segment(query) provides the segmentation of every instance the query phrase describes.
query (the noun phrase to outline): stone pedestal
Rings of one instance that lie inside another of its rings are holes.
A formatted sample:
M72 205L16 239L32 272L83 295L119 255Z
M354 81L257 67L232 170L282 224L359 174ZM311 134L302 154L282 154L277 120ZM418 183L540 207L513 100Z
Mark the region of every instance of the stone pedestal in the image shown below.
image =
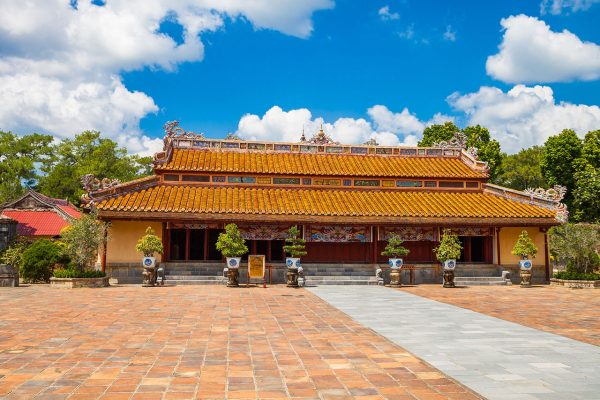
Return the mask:
M142 275L143 279L142 286L145 287L151 287L155 286L155 275L156 271L155 267L149 267L143 266L144 269Z
M229 268L227 272L227 279L228 277L227 287L239 287L239 269L237 268Z
M453 288L455 287L454 278L455 275L453 270L444 270L443 275L443 287L446 288Z
M401 275L401 270L398 268L392 268L390 271L390 287L401 287L402 282Z
M0 264L0 287L15 287L19 286L19 278L17 269L10 265Z
M531 287L531 283L532 271L530 270L521 270L520 272L520 276L521 280L520 285L522 287Z
M288 268L287 273L287 287L298 287L298 269L293 267L292 268Z

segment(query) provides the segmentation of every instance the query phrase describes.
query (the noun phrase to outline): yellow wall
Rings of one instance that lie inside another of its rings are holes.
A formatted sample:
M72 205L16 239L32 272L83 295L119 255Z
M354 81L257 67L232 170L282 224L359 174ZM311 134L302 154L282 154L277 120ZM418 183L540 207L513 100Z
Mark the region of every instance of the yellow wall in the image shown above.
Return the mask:
M137 242L145 233L145 231L148 226L152 227L156 235L162 238L162 222L136 221L122 221L111 221L111 226L109 230L109 241L107 247L107 264L114 263L122 263L141 262L143 255L135 250L135 246ZM161 260L161 255L156 255L157 262Z
M544 233L540 231L538 227L529 227L525 228L521 227L504 227L500 229L500 263L503 265L517 265L520 258L511 254L511 251L517 240L520 233L524 230L526 230L538 249L537 257L533 261L534 266L538 266L544 267L545 263Z

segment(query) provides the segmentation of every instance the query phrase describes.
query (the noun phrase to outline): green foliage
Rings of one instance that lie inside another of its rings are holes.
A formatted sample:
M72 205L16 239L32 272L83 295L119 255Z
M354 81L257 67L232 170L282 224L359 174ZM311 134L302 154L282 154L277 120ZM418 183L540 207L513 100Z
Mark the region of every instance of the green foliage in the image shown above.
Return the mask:
M600 130L588 132L585 137L583 142L582 153L582 157L590 164L596 169L600 169Z
M568 269L578 273L590 273L599 266L600 262L598 254L600 251L600 226L588 224L574 224L569 223L551 228L549 232L549 240L550 252L554 257L568 265Z
M480 160L488 163L490 179L494 179L500 174L502 169L501 166L503 155L501 152L500 143L496 140L492 140L488 129L479 125L474 126L469 126L462 130L467 137L467 147L474 147L478 149L478 156Z
M454 137L454 133L461 131L453 122L448 121L443 124L437 124L431 125L425 128L423 134L423 138L419 141L418 146L425 147L431 147L435 143L442 141L448 141Z
M289 228L287 237L285 240L287 244L283 247L283 251L291 257L295 258L303 256L307 254L305 250L305 240L299 236L300 232L296 225Z
M574 209L571 214L574 221L580 221L595 223L600 223L600 168L596 168L591 164L584 161L574 176L575 180L575 187L573 193L573 203Z
M409 254L410 250L402 246L403 242L398 235L391 235L385 248L381 253L381 255L386 256L393 258L400 258L405 256Z
M163 247L161 239L156 235L151 227L147 227L145 234L142 238L139 239L136 245L136 251L143 253L145 257L152 257L156 253L163 254Z
M249 252L247 247L245 241L241 236L239 229L235 223L231 223L225 226L225 233L220 233L216 244L216 249L221 252L224 257L240 257Z
M527 231L523 230L520 234L512 250L511 249L511 254L521 257L522 259L526 259L529 257L533 258L537 255L538 249L533 242L529 236Z
M523 149L519 152L513 155L503 156L501 164L501 173L494 179L494 183L514 189L519 190L524 190L528 188L532 188L547 187L540 166L541 161L544 149L542 146L534 146L527 149Z
M495 178L500 172L502 155L499 142L491 139L488 129L479 125L466 127L462 131L467 137L466 147L474 147L478 149L479 153L479 159L488 163L490 178ZM461 131L454 123L448 121L442 125L441 124L433 125L426 127L423 133L423 137L418 146L429 147L438 142L443 141L448 141L453 138L454 134Z
M558 279L569 280L600 280L600 273L580 273L573 271L568 270L566 271L561 271L554 273L554 278Z
M97 278L104 277L107 275L103 272L98 270L81 270L68 268L66 269L58 268L53 271L52 276L56 278Z
M59 198L68 198L73 204L78 204L83 192L81 181L81 177L86 174L93 174L97 179L109 178L118 179L122 181L127 181L151 174L152 170L151 158L128 155L126 149L118 147L117 143L110 139L100 137L100 132L86 131L70 139L66 139L52 146L52 157L42 164L42 171L47 174L39 179L39 188L41 192L49 196Z
M23 260L23 253L31 243L31 241L24 237L16 237L11 243L8 248L4 249L0 255L0 264L7 264L19 269L21 268Z
M23 136L18 136L12 133L0 131L0 204L17 198L24 193L22 182L30 186L34 186L38 177L36 169L36 163L45 162L49 157L50 151L49 146L53 139L52 136L46 135L34 134Z
M63 246L55 242L46 239L42 239L34 242L25 250L22 256L22 265L20 269L20 275L23 280L27 282L31 282L48 281L52 273L53 268L58 264L64 265L69 261L65 254Z
M455 259L459 259L461 255L462 247L459 239L457 235L453 233L450 229L444 229L441 240L439 246L434 249L435 254L438 261L442 263L448 260Z
M559 134L548 138L545 144L540 165L543 174L548 186L561 185L566 186L567 192L564 201L571 209L573 198L573 191L575 187L575 171L576 173L575 161L581 157L582 151L582 142L573 130L565 129Z
M92 213L83 215L70 226L64 229L61 233L62 239L66 246L66 251L76 265L79 270L90 269L96 260L99 247L103 244L106 227L104 223L98 220L96 215L93 211Z

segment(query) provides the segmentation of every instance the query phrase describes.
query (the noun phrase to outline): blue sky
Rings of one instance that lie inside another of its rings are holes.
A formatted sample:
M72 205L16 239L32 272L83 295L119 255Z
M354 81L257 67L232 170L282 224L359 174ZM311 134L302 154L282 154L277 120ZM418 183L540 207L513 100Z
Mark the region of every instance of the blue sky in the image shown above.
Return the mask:
M237 0L179 0L177 7L164 2L149 11L141 1L75 2L69 6L64 0L51 0L65 22L43 32L24 27L26 23L42 27L53 22L32 9L15 0L0 0L1 7L14 17L0 24L0 99L9 104L0 114L0 128L26 134L36 130L67 138L84 129L98 129L134 152L146 153L159 149L163 123L178 119L184 128L219 138L232 131L251 139L292 140L304 127L310 135L322 121L330 135L343 142L358 143L373 137L383 144L416 144L425 125L452 119L460 126L477 123L488 126L508 153L540 142L564 128L575 128L580 135L591 129L600 129L600 28L600 4L597 0L483 1L375 1L313 0L272 2L254 9ZM490 66L489 57L500 57Z

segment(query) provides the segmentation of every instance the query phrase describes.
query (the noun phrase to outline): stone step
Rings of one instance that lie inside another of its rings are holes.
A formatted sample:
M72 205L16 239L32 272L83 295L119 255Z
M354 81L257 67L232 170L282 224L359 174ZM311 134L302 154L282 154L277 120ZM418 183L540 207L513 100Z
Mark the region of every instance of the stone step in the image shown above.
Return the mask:
M323 276L305 275L306 280L309 281L335 280L372 280L376 279L374 275L370 275L366 276L364 275L348 276L333 276L329 275L327 276Z
M165 285L223 285L227 283L226 279L222 281L216 280L165 280Z
M168 274L164 276L166 280L220 280L227 279L222 276L214 275L170 275Z
M377 281L361 280L321 280L319 281L306 281L307 286L330 285L377 285Z
M475 286L498 285L511 285L510 279L509 281L501 277L455 277L454 280L455 284L461 286Z
M455 276L455 281L458 280L464 280L483 281L490 281L505 280L501 277L483 277L479 276L467 277L468 276L463 277Z

